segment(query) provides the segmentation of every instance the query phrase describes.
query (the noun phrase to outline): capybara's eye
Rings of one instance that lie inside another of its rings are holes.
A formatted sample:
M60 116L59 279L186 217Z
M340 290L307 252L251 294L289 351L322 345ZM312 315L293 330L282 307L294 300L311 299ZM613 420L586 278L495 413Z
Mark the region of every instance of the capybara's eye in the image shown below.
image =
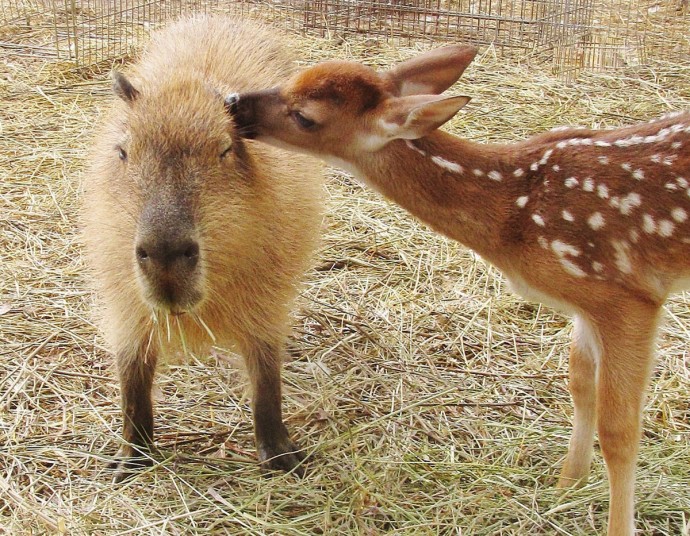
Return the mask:
M118 156L120 160L125 161L127 160L127 152L121 147L117 147L118 152Z
M315 121L312 120L304 116L300 111L294 111L290 114L300 127L304 129L309 129L315 125Z
M220 158L223 159L227 157L233 152L233 148L232 145L227 148L221 153Z

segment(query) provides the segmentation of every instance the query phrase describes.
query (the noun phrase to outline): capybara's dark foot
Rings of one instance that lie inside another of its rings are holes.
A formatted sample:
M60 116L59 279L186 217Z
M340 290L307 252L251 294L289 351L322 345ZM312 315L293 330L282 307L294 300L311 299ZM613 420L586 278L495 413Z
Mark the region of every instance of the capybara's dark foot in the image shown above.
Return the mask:
M306 457L305 453L301 450L287 437L270 443L266 442L260 442L257 446L258 456L263 469L280 470L288 472L292 472L298 476L303 477L305 472L304 463Z
M123 447L117 454L114 461L108 464L108 468L116 472L113 477L113 483L121 483L133 476L137 472L147 467L152 466L154 461L148 450L138 450L131 447Z

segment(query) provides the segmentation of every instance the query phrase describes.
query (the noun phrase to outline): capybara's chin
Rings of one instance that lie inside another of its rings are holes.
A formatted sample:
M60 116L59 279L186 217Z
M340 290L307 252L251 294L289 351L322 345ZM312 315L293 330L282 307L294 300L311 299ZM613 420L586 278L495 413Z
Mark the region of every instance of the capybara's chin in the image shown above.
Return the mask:
M190 281L179 282L163 281L153 281L143 280L141 283L142 294L146 303L154 310L166 313L176 314L191 313L201 306L203 299L203 294L198 285Z

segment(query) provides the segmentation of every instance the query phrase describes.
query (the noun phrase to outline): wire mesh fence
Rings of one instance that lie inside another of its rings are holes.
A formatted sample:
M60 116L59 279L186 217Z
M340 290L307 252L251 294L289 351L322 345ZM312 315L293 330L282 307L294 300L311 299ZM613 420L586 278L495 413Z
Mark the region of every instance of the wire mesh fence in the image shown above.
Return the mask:
M129 54L140 45L150 30L186 13L218 11L261 18L283 28L325 37L344 38L359 36L365 39L381 39L407 45L420 42L437 43L452 41L494 46L500 54L517 56L522 59L537 58L550 62L555 71L569 76L583 68L604 69L643 64L653 60L687 61L690 56L690 13L684 0L301 0L164 0L1 0L0 24L4 27L26 27L29 32L38 19L42 21L44 40L39 46L42 53L51 53L78 66L86 66Z

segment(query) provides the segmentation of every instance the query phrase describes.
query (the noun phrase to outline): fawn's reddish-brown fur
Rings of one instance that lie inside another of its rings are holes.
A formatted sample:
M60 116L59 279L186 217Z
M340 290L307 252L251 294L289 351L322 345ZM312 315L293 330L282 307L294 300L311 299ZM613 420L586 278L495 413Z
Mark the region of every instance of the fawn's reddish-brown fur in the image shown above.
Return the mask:
M227 101L246 135L324 158L348 170L440 232L467 245L502 270L515 289L522 294L574 314L575 324L570 359L570 387L575 407L573 434L559 485L582 484L589 471L596 427L609 474L611 495L608 534L630 536L634 531L634 483L644 393L653 364L653 347L662 305L670 292L686 287L690 279L690 113L678 113L644 124L604 131L568 128L545 133L511 145L479 145L436 130L470 99L438 95L458 79L477 52L471 47L456 45L431 51L382 73L352 62L325 62L298 74L274 89L232 96Z
M252 399L257 447L261 462L268 467L297 468L303 456L290 440L281 417L280 367L288 323L289 309L317 241L321 216L320 165L307 159L298 159L267 146L250 145L242 140L223 100L224 93L273 84L291 73L292 62L283 45L261 27L220 17L200 17L180 21L155 35L146 52L127 77L115 76L114 88L119 97L95 139L84 187L84 233L86 252L102 304L104 333L116 357L122 393L125 443L115 464L117 481L126 477L133 467L147 462L145 454L153 442L152 380L159 356L183 351L206 352L212 344L236 348L245 358L253 389Z

